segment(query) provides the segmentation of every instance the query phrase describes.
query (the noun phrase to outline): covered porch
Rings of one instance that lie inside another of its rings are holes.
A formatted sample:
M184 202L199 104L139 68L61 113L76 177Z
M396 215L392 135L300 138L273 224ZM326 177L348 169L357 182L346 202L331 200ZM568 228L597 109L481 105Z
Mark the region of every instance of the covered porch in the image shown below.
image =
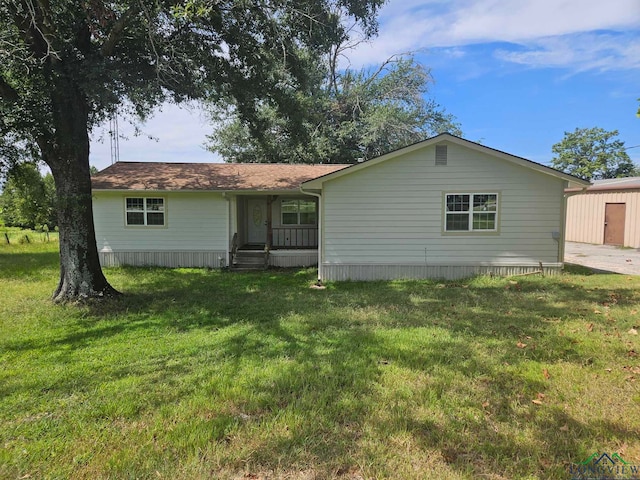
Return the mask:
M235 228L231 248L231 267L237 269L254 269L259 266L264 269L268 266L283 267L296 267L318 265L318 203L316 197L288 193L286 194L256 194L236 195L235 200L235 220L231 225Z
M237 209L237 245L239 249L255 250L264 249L268 250L295 249L317 249L318 245L317 202L316 198L307 196L279 195L238 195L236 203Z

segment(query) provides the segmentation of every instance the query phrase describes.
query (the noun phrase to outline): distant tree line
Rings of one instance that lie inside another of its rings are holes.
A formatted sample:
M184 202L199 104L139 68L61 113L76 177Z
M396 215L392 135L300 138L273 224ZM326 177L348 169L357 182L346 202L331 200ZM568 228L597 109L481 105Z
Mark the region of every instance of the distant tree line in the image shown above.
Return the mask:
M54 231L57 227L56 195L54 179L51 173L42 174L36 164L27 162L14 164L6 174L4 184L0 184L0 222L6 226L47 231ZM95 166L91 166L90 171L92 176L99 171Z
M32 163L21 163L13 166L7 174L0 197L0 218L6 226L34 229L41 229L46 226L46 230L52 230L57 226L56 199L54 180L50 173L42 175L37 166Z

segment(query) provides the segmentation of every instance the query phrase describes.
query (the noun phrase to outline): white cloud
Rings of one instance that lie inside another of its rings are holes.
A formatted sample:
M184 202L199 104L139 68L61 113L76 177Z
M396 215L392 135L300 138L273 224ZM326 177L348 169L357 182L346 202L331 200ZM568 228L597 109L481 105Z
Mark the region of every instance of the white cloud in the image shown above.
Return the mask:
M640 25L640 4L635 0L617 0L613 2L604 2L600 0L518 0L509 2L506 9L504 0L481 0L467 3L467 7L457 11L453 32L453 39L464 41L504 41L519 42L542 37L562 35L594 30L624 28Z
M216 162L221 161L219 156L205 150L202 146L207 136L213 130L197 107L185 108L171 104L167 104L143 125L140 128L142 135L135 136L135 129L123 119L119 119L119 132L121 137L119 141L120 161L186 162ZM90 164L95 166L100 170L111 164L108 124L96 130L91 143ZM103 136L103 142L99 141L99 136Z
M455 0L451 1L417 0L392 0L381 12L380 35L368 44L363 45L351 55L351 63L356 66L377 63L396 53L442 47L456 47L478 43L507 42L539 48L536 42L541 39L565 36L607 30L623 31L640 27L640 2L636 0L617 0L613 3L600 0L486 0Z
M517 51L497 50L495 54L500 59L515 63L536 67L568 67L575 71L595 70L636 69L640 68L640 37L633 38L617 35L588 33L569 36L543 38L532 42L525 51Z

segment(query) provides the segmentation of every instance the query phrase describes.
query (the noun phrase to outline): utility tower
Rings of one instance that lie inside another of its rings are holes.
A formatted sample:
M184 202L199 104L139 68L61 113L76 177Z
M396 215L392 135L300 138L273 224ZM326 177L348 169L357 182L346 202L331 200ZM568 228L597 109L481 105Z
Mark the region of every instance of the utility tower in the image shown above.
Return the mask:
M111 163L112 165L117 162L119 162L119 142L118 121L117 114L114 112L110 119L110 131L109 129L110 141Z

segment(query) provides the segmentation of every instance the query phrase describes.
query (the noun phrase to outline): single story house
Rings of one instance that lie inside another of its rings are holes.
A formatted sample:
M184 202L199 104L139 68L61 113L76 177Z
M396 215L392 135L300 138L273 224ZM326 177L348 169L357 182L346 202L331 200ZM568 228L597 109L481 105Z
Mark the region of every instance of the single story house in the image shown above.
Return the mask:
M356 165L208 164L133 162L118 162L92 177L96 239L102 265L141 265L213 267L247 265L254 262L283 267L318 265L320 280L363 280L405 278L459 278L486 273L505 275L539 270L540 265L549 273L560 271L564 257L565 189L590 185L585 181L534 162L448 134L442 134Z
M568 241L640 248L640 177L628 177L593 181L593 185L584 190L574 189L568 189L566 236Z

